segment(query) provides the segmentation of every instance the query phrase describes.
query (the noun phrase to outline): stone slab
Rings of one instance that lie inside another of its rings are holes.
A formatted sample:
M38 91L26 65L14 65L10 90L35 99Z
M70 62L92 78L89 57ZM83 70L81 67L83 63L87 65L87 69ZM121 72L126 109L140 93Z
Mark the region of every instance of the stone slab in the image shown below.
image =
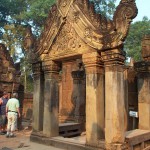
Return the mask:
M90 147L85 144L86 142L85 136L81 136L72 138L65 138L58 136L59 137L48 138L43 136L38 133L36 133L38 134L32 133L30 137L30 139L32 142L41 143L39 144L49 145L66 150L102 150L105 148L95 147ZM100 145L102 147L104 147L104 142L101 142Z
M146 141L150 140L150 131L148 130L143 130L138 129L134 130L126 132L126 136L125 141L130 145L136 145Z

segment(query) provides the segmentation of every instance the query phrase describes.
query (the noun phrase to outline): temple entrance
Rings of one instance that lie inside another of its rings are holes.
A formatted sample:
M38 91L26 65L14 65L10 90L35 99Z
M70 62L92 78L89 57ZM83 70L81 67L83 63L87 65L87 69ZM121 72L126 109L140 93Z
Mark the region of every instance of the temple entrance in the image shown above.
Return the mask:
M61 136L68 137L75 136L81 134L81 132L85 131L85 75L84 71L79 68L79 64L78 60L71 60L69 61L62 61L62 68L60 72L59 81L59 132Z

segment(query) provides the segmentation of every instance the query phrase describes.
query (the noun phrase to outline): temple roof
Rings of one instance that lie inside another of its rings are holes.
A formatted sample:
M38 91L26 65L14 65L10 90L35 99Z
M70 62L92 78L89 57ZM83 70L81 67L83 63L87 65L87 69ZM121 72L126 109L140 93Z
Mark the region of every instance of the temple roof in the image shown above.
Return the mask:
M109 49L111 49L122 46L123 43L127 35L129 28L129 26L133 18L135 18L137 14L137 8L135 2L135 0L121 0L119 5L117 7L112 20L108 19L107 19L100 14L96 14L93 3L91 3L87 0L57 0L57 3L51 7L48 17L45 23L44 30L40 38L36 43L34 54L35 57L40 56L40 55L49 53L50 50L59 32L63 27L63 26L66 22L67 21L71 23L74 29L78 35L86 44L95 49L99 51L103 51Z

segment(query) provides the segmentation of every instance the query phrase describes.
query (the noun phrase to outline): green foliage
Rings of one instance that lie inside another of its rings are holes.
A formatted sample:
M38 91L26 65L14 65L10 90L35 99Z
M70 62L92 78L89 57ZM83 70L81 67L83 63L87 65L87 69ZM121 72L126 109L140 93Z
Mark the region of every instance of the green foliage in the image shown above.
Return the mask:
M5 32L3 34L2 39L2 43L4 43L8 50L9 50L10 54L15 62L16 61L22 56L22 51L21 51L23 43L23 36L25 32L25 27L21 25L17 24L16 25L14 24L5 24L3 28ZM17 51L15 50L18 49Z
M23 40L26 27L26 26L30 25L37 36L39 34L50 9L51 5L54 4L55 0L5 0L1 0L0 3L0 39L6 46L9 51L15 62L20 60L21 66L22 75L21 76L21 80L25 87L25 91L32 91L33 89L33 85L32 87L33 80L31 77L32 72L31 66L27 61L26 56L23 52Z
M32 92L33 90L33 78L31 77L32 73L32 66L28 61L26 57L26 55L20 59L21 67L21 82L24 86L24 91L27 92Z
M98 12L96 13L99 13L108 18L111 18L115 10L115 4L116 0L89 0L94 3L96 11Z
M47 16L51 6L55 3L55 0L27 0L28 6L26 11L22 11L19 16L18 14L16 17L16 19L20 19L26 21L26 22L30 22L34 25L39 26L41 27L42 25L43 27L44 21L45 20Z
M142 21L138 21L134 23L132 23L130 28L129 33L125 42L124 50L127 52L127 56L130 57L131 57L136 61L142 60L141 59L141 43L142 39L145 34L150 34L150 21L147 17L143 17L143 20Z

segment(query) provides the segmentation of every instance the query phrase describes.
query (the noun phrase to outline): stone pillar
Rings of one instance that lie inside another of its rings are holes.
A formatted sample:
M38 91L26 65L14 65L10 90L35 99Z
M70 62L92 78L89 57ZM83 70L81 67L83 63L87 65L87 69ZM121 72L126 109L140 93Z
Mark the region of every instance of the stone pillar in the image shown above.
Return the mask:
M104 96L104 70L100 55L96 52L90 52L92 53L83 54L82 58L85 66L86 78L86 141L87 145L96 146L97 146L98 142L98 140L103 139L104 139Z
M86 91L84 90L86 90L85 85L85 72L83 71L72 71L73 83L73 92L72 99L74 106L74 113L75 121L81 123L85 123L85 102L86 96L85 98L86 94L85 96Z
M43 121L44 101L43 92L45 91L43 90L44 84L44 80L42 71L42 67L41 62L36 63L32 64L33 70L34 86L33 103L33 131L42 131L43 129Z
M138 77L138 97L139 121L139 128L141 129L150 130L150 35L148 35L144 37L142 41L142 53L143 61L135 63L135 70L137 71Z
M139 129L150 130L150 62L138 62L140 63L135 63L135 67L138 73L138 104L139 120Z
M44 113L43 130L43 134L48 137L52 137L60 135L59 134L59 133L58 110L59 93L58 80L59 79L58 72L59 69L57 64L52 61L46 61L44 62L43 63L43 68L45 76L44 96Z
M102 52L102 56L104 61L105 67L105 136L106 144L110 145L113 143L123 143L124 141L125 136L124 134L125 130L124 119L125 110L124 97L124 75L123 77L124 71L123 67L125 58L123 51L116 49L113 50L111 50L104 52Z

